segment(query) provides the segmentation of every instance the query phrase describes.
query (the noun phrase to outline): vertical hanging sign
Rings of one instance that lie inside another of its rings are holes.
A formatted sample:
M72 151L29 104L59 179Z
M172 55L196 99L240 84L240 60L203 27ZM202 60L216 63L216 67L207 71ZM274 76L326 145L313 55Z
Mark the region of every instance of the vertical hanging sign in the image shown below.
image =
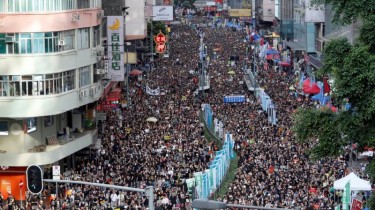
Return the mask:
M155 37L154 35L154 40L156 44L156 52L159 53L164 53L166 51L166 47L167 37L160 31Z
M123 51L124 42L124 24L122 16L107 16L107 29L108 59L109 78L113 81L124 81L124 73L125 75L124 66L123 56L124 50Z

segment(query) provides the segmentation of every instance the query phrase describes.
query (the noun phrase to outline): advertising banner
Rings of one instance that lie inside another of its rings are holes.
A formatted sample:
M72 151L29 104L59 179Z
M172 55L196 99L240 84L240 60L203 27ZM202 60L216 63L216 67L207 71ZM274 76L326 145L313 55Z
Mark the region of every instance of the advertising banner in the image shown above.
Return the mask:
M351 193L350 190L350 183L349 180L345 186L342 197L342 209L345 210L349 210L350 200Z
M124 81L124 77L125 73L124 68L124 59L122 55L124 52L123 48L124 44L124 24L122 16L107 16L107 36L108 52L108 56L107 54L109 64L108 66L109 78L113 81Z
M173 6L153 6L153 21L173 21Z
M251 15L251 9L230 9L229 12L229 16L234 17L250 17Z
M194 176L196 187L197 195L199 198L203 198L203 177L202 172L196 172L195 171Z

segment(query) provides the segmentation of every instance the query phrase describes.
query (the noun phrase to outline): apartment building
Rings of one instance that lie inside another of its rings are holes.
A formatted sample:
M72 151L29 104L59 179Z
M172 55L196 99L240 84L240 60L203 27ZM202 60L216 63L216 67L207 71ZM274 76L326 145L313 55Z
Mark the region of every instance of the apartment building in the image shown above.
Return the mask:
M104 47L102 45L102 33L101 29L102 17L101 0L0 0L0 151L0 165L5 173L13 167L23 167L34 164L43 166L55 163L66 164L74 164L68 160L72 154L93 144L96 139L97 131L94 124L95 102L101 97L105 84L102 80L103 76L98 72L103 66Z

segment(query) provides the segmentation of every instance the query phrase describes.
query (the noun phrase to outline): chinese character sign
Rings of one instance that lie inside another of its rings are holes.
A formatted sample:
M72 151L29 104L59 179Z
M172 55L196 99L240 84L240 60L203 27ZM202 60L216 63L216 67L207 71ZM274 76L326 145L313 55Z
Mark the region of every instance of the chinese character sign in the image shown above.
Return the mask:
M155 37L154 35L154 40L156 44L156 48L155 48L157 53L164 53L166 49L166 47L167 37L161 32L159 32Z
M107 57L108 57L109 76L112 81L123 81L125 72L124 69L123 52L124 52L123 48L124 44L124 31L123 16L107 16L107 35L108 53Z

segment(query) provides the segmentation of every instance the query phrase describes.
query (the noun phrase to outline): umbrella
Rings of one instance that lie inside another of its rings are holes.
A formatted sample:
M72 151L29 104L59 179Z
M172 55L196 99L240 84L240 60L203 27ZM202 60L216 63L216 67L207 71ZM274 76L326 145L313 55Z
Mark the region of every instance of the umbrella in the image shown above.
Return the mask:
M232 71L228 71L228 74L233 75L235 74L235 71L231 70Z
M268 60L279 59L280 57L280 55L278 54L269 54L266 56L266 60Z
M316 84L318 83L311 82L310 79L305 79L307 80L304 80L303 84L303 88L302 88L305 93L312 94L318 94L320 91L320 87Z
M291 64L287 62L283 61L285 62L281 62L277 63L281 66L283 66L287 67L291 66Z
M142 71L135 69L131 71L130 70L130 75L134 76L138 76L142 74Z
M280 54L277 50L273 49L270 49L266 51L266 53L267 55L272 54Z
M158 121L157 118L153 117L150 117L145 120L148 122L157 122Z

